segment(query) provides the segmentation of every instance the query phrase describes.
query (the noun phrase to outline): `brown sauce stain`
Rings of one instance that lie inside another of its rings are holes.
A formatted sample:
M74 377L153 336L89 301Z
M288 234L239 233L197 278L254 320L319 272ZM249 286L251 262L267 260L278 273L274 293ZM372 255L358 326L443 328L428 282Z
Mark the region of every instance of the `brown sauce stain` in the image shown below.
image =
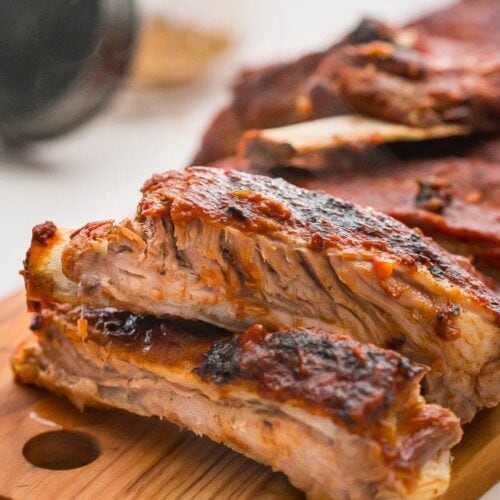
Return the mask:
M99 411L91 411L81 412L67 401L59 398L50 396L43 399L36 404L30 414L30 418L40 424L48 427L69 429L87 426L98 419Z

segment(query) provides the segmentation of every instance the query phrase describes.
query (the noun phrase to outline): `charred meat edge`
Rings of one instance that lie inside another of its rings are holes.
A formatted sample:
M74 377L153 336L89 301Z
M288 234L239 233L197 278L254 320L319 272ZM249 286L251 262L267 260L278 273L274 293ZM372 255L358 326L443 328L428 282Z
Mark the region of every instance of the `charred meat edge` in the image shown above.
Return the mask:
M348 493L370 499L376 494L400 497L431 498L445 490L449 472L449 448L459 440L461 432L458 419L449 411L433 405L425 405L417 387L424 370L395 353L330 333L300 329L272 333L255 326L238 337L209 327L212 343L207 346L197 327L174 320L141 317L109 310L87 310L83 317L88 321L88 336L83 342L77 327L79 309L65 312L44 311L34 326L40 344L21 347L13 362L17 376L22 382L39 384L66 395L78 406L113 406L144 415L159 415L191 428L288 474L293 484L306 491L311 498L331 498ZM162 343L174 344L187 336L193 344L203 343L201 351L191 360L193 345L178 345L178 360L164 363L155 358L155 350L162 352ZM365 401L364 409L348 406L354 400ZM136 335L144 328L151 332L148 341L144 334ZM316 394L307 383L320 389ZM390 402L380 403L388 397Z

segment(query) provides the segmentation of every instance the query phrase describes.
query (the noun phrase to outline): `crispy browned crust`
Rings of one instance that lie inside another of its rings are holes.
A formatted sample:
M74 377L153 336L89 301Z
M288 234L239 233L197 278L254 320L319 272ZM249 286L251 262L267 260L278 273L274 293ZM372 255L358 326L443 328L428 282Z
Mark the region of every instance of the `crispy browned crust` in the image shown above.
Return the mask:
M461 432L458 418L450 411L435 405L426 405L418 395L418 383L428 370L397 353L368 344L362 344L343 335L317 330L293 329L269 333L260 326L255 326L239 335L203 323L166 318L161 319L110 309L85 308L57 305L52 309L45 309L33 318L32 329L43 345L54 340L56 334L65 336L77 343L88 342L104 347L108 353L139 367L157 366L164 370L184 371L199 378L200 383L208 384L224 398L228 391L243 390L270 402L290 404L311 414L326 417L351 433L369 437L379 443L385 461L400 472L415 474L429 457L429 446L435 438L440 444L444 438L450 444L457 441ZM36 355L37 345L31 342L22 345L13 359L14 369L19 379L26 383L37 383L37 374L21 358ZM392 415L398 415L397 428L391 429L383 422ZM87 321L84 339L78 325L83 319ZM48 389L62 392L54 386Z
M143 188L143 197L138 208L139 221L142 217L168 215L176 224L196 219L223 226L232 226L248 233L258 233L280 238L295 236L307 242L312 250L320 251L326 248L350 249L354 252L370 250L385 253L404 265L416 268L422 266L429 270L436 280L455 284L490 310L497 320L500 316L500 304L496 296L461 266L455 258L422 234L379 212L319 192L302 189L288 183L283 180L214 168L191 167L184 170L157 175L148 181ZM88 244L89 239L99 238L102 233L94 234L92 228L85 226L80 233L76 234L63 252L63 270L70 279L78 279L78 270L73 269L74 256L79 255Z
M401 47L392 43L378 41L359 46L348 47L324 59L309 83L307 94L302 98L308 101L310 109L310 118L317 118L324 108L323 102L337 102L340 96L356 112L395 122L424 127L445 123L456 123L465 124L476 128L497 130L500 119L500 63L497 55L488 48L481 53L476 47L460 46L456 41L446 61L441 61L442 53L448 45L433 41L426 35L422 35L413 48ZM314 95L319 93L323 96L320 103L315 102Z
M353 108L366 113L408 123L426 124L447 121L470 123L474 126L498 128L500 108L500 76L498 59L500 11L500 3L495 0L466 0L411 22L406 28L418 30L406 40L407 47L401 47L401 30L375 21L365 21L340 43L322 53L316 67L302 73L302 82L295 81L291 91L269 76L271 69L263 70L261 80L257 70L241 74L234 92L234 103L238 100L238 88L246 88L247 92L237 108L230 106L232 122L239 124L224 148L225 155L234 155L236 140L248 128L266 128L272 125L265 120L268 103L259 96L269 95L284 102L294 100L299 118L275 120L272 126L281 126L296 121L337 114L345 98ZM485 157L486 163L450 158L432 166L421 161L387 162L393 153L392 148L388 154L357 159L352 170L344 171L347 163L352 168L352 152L343 150L337 155L311 155L294 158L287 165L318 168L328 164L333 172L321 172L321 177L282 172L277 174L305 187L320 189L358 203L368 205L385 212L412 227L417 226L427 235L436 239L448 249L471 258L485 272L498 278L500 264L498 203L491 202L494 196L498 199L498 157ZM436 200L416 206L417 182L427 182L427 175L419 175L419 167L432 176L433 172L445 170L453 191L451 203L438 213L429 209ZM214 164L223 158L214 153L225 136L217 121L208 130L197 163L206 159ZM443 140L436 144L458 156L463 148L455 141L453 149ZM445 72L437 68L443 57L452 65ZM363 171L362 164L373 163L371 171ZM427 155L431 159L437 148L430 146ZM301 59L288 64L292 67L301 66ZM244 125L247 111L252 118ZM244 86L245 75L249 75L248 86ZM453 164L458 165L457 172L450 171ZM466 58L474 62L464 64ZM252 108L254 100L260 104Z
M32 268L31 263L38 262L45 248L51 245L58 237L58 231L56 225L51 221L47 221L33 227L32 232L32 243L28 249L23 264L23 268L20 272L24 279L25 287L27 291L27 302L28 310L33 311L39 311L40 305L39 300L31 300L30 297L36 297L40 295L49 299L51 292L50 288L45 280L41 280L30 272Z
M417 385L428 370L423 366L415 364L396 352L382 349L371 344L362 344L343 335L308 329L294 329L271 333L257 325L240 335L203 323L169 318L160 319L147 315L139 315L112 309L83 308L57 305L51 310L45 309L33 322L32 329L42 335L50 330L51 325L64 322L73 330L72 334L78 340L77 322L83 318L87 321L86 340L126 351L128 356L167 367L191 366L194 373L204 380L221 386L241 384L265 398L279 402L293 402L312 413L327 416L339 424L353 431L366 432L378 422L400 398Z
M335 498L355 493L356 498L398 498L427 499L434 498L445 491L449 480L449 449L460 439L461 431L456 418L449 412L433 405L417 406L407 418L397 422L401 427L397 445L381 444L370 438L348 433L313 416L311 421L301 419L299 414L287 413L262 401L258 404L225 397L213 399L198 390L179 391L183 384L172 384L158 375L153 365L144 366L135 359L123 361L122 353L111 347L102 348L89 340L83 348L81 343L68 340L54 332L54 339L32 339L18 348L13 361L13 367L18 381L41 386L66 397L79 408L90 407L120 408L144 415L157 415L211 438L287 474L293 484L304 490L311 499ZM56 354L59 343L66 345L60 352L80 357L95 368L90 372L73 370L66 364L60 364ZM139 389L141 379L155 381L155 386L161 387L161 394L149 383L144 386L145 407L140 405ZM106 381L107 376L118 376L119 384L110 391ZM126 365L139 380L127 383ZM163 405L152 404L152 399L163 398ZM103 353L108 356L104 363L108 370L101 368ZM324 425L316 430L320 422Z
M352 164L343 169L333 157L328 160L329 166L313 172L301 171L297 169L279 169L273 172L300 186L310 189L320 189L335 196L379 210L403 222L410 227L419 227L426 235L448 241L447 248L475 259L479 265L500 268L500 162L470 157L464 158L452 156L433 159L397 160L383 155L375 161L369 161L372 156L368 153L355 159L344 154L344 164Z
M346 336L315 330L297 328L276 333L267 333L263 327L255 326L239 336L227 337L218 341L204 354L202 362L194 371L204 379L221 385L241 380L250 383L261 396L282 402L293 400L303 402L309 411L327 415L351 429L363 430L375 425L396 400L398 394L406 393L410 387L419 381L427 371L423 366L412 364L409 360L394 352L381 349L371 344L361 344Z

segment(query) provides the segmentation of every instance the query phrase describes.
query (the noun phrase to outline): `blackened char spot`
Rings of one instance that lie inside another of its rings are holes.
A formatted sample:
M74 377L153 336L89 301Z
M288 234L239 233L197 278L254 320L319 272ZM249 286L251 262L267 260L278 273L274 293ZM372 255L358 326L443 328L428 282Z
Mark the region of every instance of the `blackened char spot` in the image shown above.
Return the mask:
M32 233L33 242L41 245L45 245L48 241L54 237L57 231L57 228L54 223L50 221L47 221L42 224L37 225L33 228Z
M382 23L373 19L365 18L360 23L346 38L346 42L349 44L363 44L372 42L378 40L390 42L392 39L392 33L390 29Z
M247 217L245 215L242 209L232 205L227 208L227 210L228 214L233 217L237 220L241 222L245 221Z
M208 378L213 381L220 384L226 383L240 376L240 365L239 367L240 355L239 342L236 336L228 339L223 339L215 343L213 347L203 358L202 365L193 371L203 378Z
M32 316L29 328L33 331L37 331L41 329L42 325L42 320L41 315L37 313Z
M309 407L313 407L353 428L363 428L372 424L386 412L400 391L419 380L425 372L425 368L411 364L409 360L394 352L381 349L369 344L361 344L345 336L331 334L315 330L294 329L290 331L257 335L244 333L240 336L220 340L203 356L201 365L194 370L202 379L221 384L240 381L255 383L257 391L266 398L282 402L292 400Z
M434 213L442 214L447 206L452 202L452 191L448 182L442 179L418 180L419 190L415 199L415 203L417 207Z

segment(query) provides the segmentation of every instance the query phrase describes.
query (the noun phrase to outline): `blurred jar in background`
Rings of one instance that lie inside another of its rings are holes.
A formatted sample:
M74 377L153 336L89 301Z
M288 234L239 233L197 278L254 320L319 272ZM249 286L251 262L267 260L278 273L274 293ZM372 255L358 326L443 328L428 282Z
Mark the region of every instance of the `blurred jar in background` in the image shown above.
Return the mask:
M131 81L140 88L169 88L188 84L206 77L217 61L217 74L221 71L220 61L225 61L236 38L237 24L240 2L233 0L210 0L209 4L202 0L142 0L136 4L141 16L141 22L135 54L132 65Z
M1 0L0 5L0 139L15 143L48 138L69 131L96 113L109 99L127 71L133 51L137 28L137 21L133 0Z

